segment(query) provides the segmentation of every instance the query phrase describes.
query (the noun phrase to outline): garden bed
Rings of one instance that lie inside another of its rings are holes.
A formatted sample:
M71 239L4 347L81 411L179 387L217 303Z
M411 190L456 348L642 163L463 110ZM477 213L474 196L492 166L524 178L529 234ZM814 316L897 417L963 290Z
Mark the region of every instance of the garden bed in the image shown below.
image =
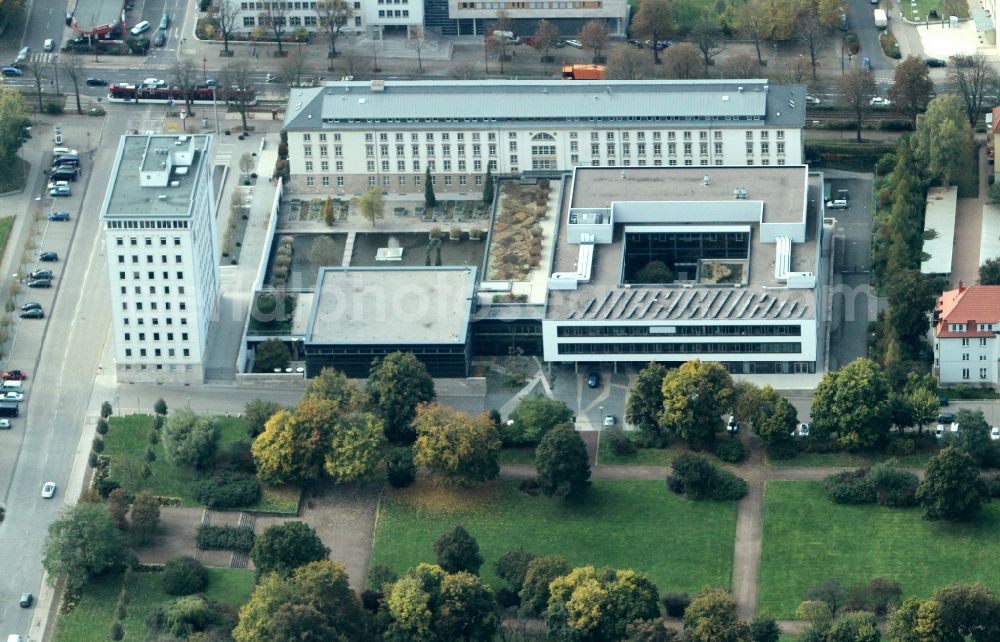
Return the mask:
M287 265L287 273L283 284L290 288L299 289L314 288L319 269L323 267L341 267L347 239L347 233L317 233L315 234L283 234L276 236L269 257L268 271L265 277L265 284L275 287L282 284L277 276L281 273L278 267L281 254L279 250L285 239L290 239L291 247L290 261Z
M375 266L386 267L407 266L414 267L427 265L429 257L431 266L437 262L436 250L431 248L429 236L426 232L419 233L357 233L350 263L352 267L368 267ZM464 234L462 240L453 241L448 238L448 230L445 228L440 246L441 266L482 266L485 249L485 242L470 240ZM402 256L400 261L376 261L376 254L379 248L394 247L402 249Z
M499 181L499 200L490 245L486 281L526 281L531 271L540 265L542 250L542 228L539 224L546 216L549 193L549 181L543 180L535 184L524 184L514 181Z

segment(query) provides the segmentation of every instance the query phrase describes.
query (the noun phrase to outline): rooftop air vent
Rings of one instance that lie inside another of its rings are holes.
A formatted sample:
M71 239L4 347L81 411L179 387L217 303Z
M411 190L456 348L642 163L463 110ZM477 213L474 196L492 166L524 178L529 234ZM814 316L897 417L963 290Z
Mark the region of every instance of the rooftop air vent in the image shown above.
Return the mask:
M171 187L179 187L180 185L180 181L174 180L176 181L172 181L170 184Z
M372 80L370 84L370 90L373 92L385 92L385 84L384 80Z
M743 93L744 89L744 87L742 86L738 86L738 88L737 88L739 93Z

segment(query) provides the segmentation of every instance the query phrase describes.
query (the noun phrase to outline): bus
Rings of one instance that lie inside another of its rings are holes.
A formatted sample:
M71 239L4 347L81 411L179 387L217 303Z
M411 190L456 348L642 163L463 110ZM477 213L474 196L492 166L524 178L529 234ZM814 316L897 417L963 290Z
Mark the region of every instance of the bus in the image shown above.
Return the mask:
M186 102L184 93L179 87L162 87L125 83L109 83L107 98L109 102L118 103L149 103L182 104ZM216 88L210 87L200 87L190 90L193 104L213 104L216 100ZM218 102L226 103L226 91L218 91ZM247 103L256 105L256 97Z

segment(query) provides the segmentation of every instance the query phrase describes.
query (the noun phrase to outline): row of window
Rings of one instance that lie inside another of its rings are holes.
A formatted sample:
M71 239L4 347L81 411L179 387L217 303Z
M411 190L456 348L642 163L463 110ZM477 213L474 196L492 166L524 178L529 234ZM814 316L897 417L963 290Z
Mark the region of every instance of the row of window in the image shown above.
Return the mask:
M751 343L612 343L559 343L558 347L560 355L584 354L704 354L767 353L796 354L801 352L801 342Z
M631 142L633 133L637 142L646 142L648 136L654 142L659 142L665 138L668 141L676 141L679 132L683 141L692 141L695 132L687 130L681 132L673 131L619 131L621 142ZM451 142L451 132L424 132L422 136L423 142L431 143L436 142L436 135L440 135L440 142ZM401 132L379 132L377 136L380 143L388 143L391 135L395 143L405 142L405 134ZM771 130L746 130L745 135L747 141L753 141L756 131L761 141L769 141ZM533 136L532 141L557 141L554 135L542 132ZM614 131L605 131L603 138L606 142L615 142L617 133ZM416 143L421 141L421 133L409 132L409 142ZM709 137L709 130L697 131L699 141L707 141ZM785 141L785 130L774 130L776 141ZM602 132L590 132L590 142L600 142ZM365 143L375 142L376 134L372 132L365 132ZM720 142L723 137L721 130L713 130L712 139ZM455 142L465 142L465 132L455 132ZM470 132L472 142L481 141L481 132ZM488 141L493 142L497 140L497 132L486 132ZM319 142L327 142L329 134L320 132L317 137ZM508 139L515 144L518 136L517 132L508 132ZM307 132L302 134L302 140L307 143L312 141L312 134ZM570 141L579 140L579 132L569 132ZM333 133L333 142L342 141L340 133ZM407 119L407 122L419 122L419 119Z
M948 330L951 332L965 332L967 328L967 324L948 324ZM976 324L976 331L985 332L993 332L993 324ZM967 339L962 340L967 342ZM965 342L963 345L967 345Z
M557 337L607 337L660 335L664 334L682 336L801 336L801 325L749 325L727 326L620 326L591 326L567 325L557 327Z
M166 348L166 357L176 357L176 348ZM163 356L163 349L159 348L152 349L153 356L158 358ZM138 349L138 355L140 358L148 356L148 351L145 347ZM181 351L181 356L186 357L190 357L190 349L184 347ZM124 349L125 357L132 357L134 350L131 348Z
M526 10L524 9L539 10L566 9L600 9L604 4L599 0L589 0L573 2L527 2L515 0L508 2L459 2L460 9L496 10L505 9Z
M271 7L276 10L315 10L317 6L317 2L301 1L293 2L275 2L271 3ZM241 10L263 10L267 9L267 3L263 2L244 1L240 3Z
M126 264L126 256L118 254L117 257L117 262L120 264ZM131 264L137 264L140 262L139 255L132 254L131 257ZM146 264L154 264L154 255L148 254L146 257ZM175 264L180 264L183 262L182 255L175 255ZM168 258L165 254L160 256L162 265L168 263ZM177 272L177 279L183 279L183 272Z
M125 245L125 237L115 237L116 246L121 247ZM129 237L128 242L130 246L134 247L138 246L138 237ZM149 247L153 246L153 241L152 237L144 237L144 246ZM181 245L181 241L180 237L173 237L173 246L177 247ZM167 245L167 237L159 237L159 244L161 247Z
M151 325L155 326L159 326L160 317L155 316L150 319ZM171 317L164 317L164 324L168 326L173 326L174 319ZM136 317L136 325L143 326L145 325L145 321L143 317ZM179 317L179 325L184 326L188 325L186 317ZM131 320L127 317L122 318L123 325L127 326L131 326ZM186 305L182 303L178 305L182 311L186 309ZM165 304L165 309L169 311L171 307L169 302ZM139 310L143 309L142 308L141 304L139 304Z
M134 310L140 312L144 312L144 301L134 302ZM159 311L159 303L155 301L149 303L149 311ZM186 311L187 307L186 302L177 302L179 311ZM172 307L172 303L168 301L164 303L164 311L171 311ZM123 311L129 311L129 302L123 301L121 305ZM181 317L181 325L187 325L187 318ZM129 325L128 318L123 318L123 325ZM152 318L153 325L158 325L158 319ZM172 319L166 318L167 325L172 325ZM143 326L143 318L138 318L138 324Z
M392 185L392 181L390 176L381 176L381 186L388 187ZM408 182L407 176L400 175L397 178L397 186L406 186ZM331 186L331 176L321 176L321 186L326 187ZM305 182L307 187L315 187L315 176L306 176ZM468 175L460 175L458 178L458 185L464 186L468 184ZM336 176L334 182L337 187L343 187L345 183L344 176ZM453 177L449 175L443 176L443 185L448 186L453 185ZM379 182L376 176L368 176L368 186L377 186ZM422 175L416 175L412 177L413 185L419 187L422 182ZM483 177L477 174L474 178L474 185L479 186L483 185ZM431 181L432 185L437 185L437 176L432 176Z
M161 341L161 332L152 332L152 341ZM171 332L165 333L165 338L167 341L171 341L175 340L175 333ZM140 331L137 335L137 341L146 341L146 333ZM189 341L189 336L187 332L180 333L180 341ZM127 331L124 335L124 341L132 341L132 334Z
M582 123L586 122L595 123L670 122L692 123L722 122L758 122L764 119L759 115L709 115L687 116L654 115L646 116L625 116L610 114L606 116L581 117L577 116L507 116L501 119L495 117L469 118L436 118L432 117L402 118L371 118L359 119L351 117L346 118L330 117L322 119L323 125L400 123L481 123L516 122L536 123L541 122L564 123Z
M581 166L580 160L578 155L572 155L570 161L570 166ZM597 158L592 158L590 164L593 168L607 165ZM622 158L618 164L625 167L633 166L630 158ZM706 157L701 157L697 165L706 166L710 165L710 159ZM694 166L694 158L683 158L683 166ZM659 167L664 166L664 162L660 157L653 160L652 166ZM678 159L674 158L669 158L666 165L671 167L678 166ZM725 165L724 158L714 158L714 165L721 166ZM771 161L767 158L763 158L759 161L761 166L771 166ZM638 159L636 165L640 167L648 166L647 159ZM786 165L786 161L783 157L776 160L776 165L781 166ZM752 167L755 163L753 158L747 158L744 164ZM512 167L510 171L517 172L516 167ZM556 168L553 164L547 168Z
M318 25L317 16L307 16L273 17L270 19L264 14L257 17L249 16L243 16L243 26L250 28L257 26L268 27L273 23L279 26L302 27L314 27Z
M191 371L193 368L191 364L179 364L182 365L186 371ZM169 364L169 371L176 371L178 367L178 364ZM139 364L138 367L140 370L145 371L149 368L147 364ZM125 364L123 368L127 371L131 371L133 368L132 364ZM164 364L155 364L155 370L164 370Z
M979 368L979 378L984 380L988 378L987 372L987 368ZM970 369L964 368L962 371L962 379L970 379Z
M378 17L381 18L409 18L409 11L404 9L405 10L378 10Z
M126 220L122 221L117 220L107 221L107 229L188 229L188 221L166 220L168 221L158 220Z
M970 359L970 354L968 353L964 353L963 352L961 361L969 361ZM983 354L980 354L978 360L983 361L989 360L988 359L987 355Z

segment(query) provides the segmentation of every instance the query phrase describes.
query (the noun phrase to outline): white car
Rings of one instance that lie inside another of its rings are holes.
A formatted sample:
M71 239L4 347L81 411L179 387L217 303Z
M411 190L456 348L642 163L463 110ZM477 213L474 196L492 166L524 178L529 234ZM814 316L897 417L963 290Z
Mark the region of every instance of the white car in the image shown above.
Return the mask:
M56 486L55 482L48 481L44 484L42 489L41 496L46 499L52 498L55 494L56 490Z
M8 430L12 428L11 420L7 419L0 419L0 430Z
M847 209L849 206L849 202L844 199L835 199L826 202L826 209Z
M603 421L603 425L606 427L611 427L615 426L616 422L616 416L613 414L606 414Z
M568 46L579 49L582 49L583 47L582 43L579 40L571 39L569 40L565 40L565 44Z
M822 103L821 99L815 96L811 95L806 95L805 100L807 104L818 105Z
M7 401L22 402L24 398L24 394L20 392L14 391L5 391L0 396L0 400Z
M156 87L164 87L168 84L163 79L150 78L146 78L141 84L145 86Z
M804 437L808 437L810 433L810 427L808 423L799 423L797 427L793 433L792 432L793 436Z
M738 433L740 427L738 422L734 416L730 415L727 424L727 432L733 434Z
M1000 440L1000 427L996 426L992 426L990 436L993 441Z
M877 96L870 99L870 106L877 107L888 107L891 105L891 101L889 99Z
M54 40L50 38L45 40L43 46L43 50L47 52L53 51L55 46Z

